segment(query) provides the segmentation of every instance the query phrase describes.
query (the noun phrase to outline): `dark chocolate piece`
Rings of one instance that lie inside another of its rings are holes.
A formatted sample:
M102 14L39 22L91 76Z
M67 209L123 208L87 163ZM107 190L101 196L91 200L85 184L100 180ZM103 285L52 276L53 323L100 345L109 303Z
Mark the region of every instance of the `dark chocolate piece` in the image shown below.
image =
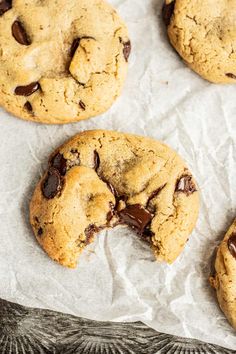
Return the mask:
M24 105L24 108L30 113L34 112L33 111L33 109L31 104L28 100Z
M171 19L172 16L174 12L175 4L175 0L174 1L170 2L172 3L166 4L166 0L165 2L162 9L162 14L163 20L166 26L169 26Z
M60 173L55 168L51 167L48 172L47 175L42 184L42 192L45 198L49 199L53 199L55 196L59 194L62 189L63 182Z
M236 79L236 75L235 75L232 73L226 73L225 75L230 78L235 79Z
M188 196L192 194L197 191L196 186L192 179L192 176L188 175L184 175L186 176L183 176L177 181L176 186L175 192L181 192L187 195Z
M79 105L81 108L81 109L85 111L86 110L86 106L84 102L80 100Z
M67 169L67 161L63 156L62 154L58 153L51 159L50 163L51 167L55 168L62 176L65 176Z
M100 158L98 153L95 149L94 154L94 170L97 172L100 166Z
M233 233L229 239L228 242L228 248L232 256L236 259L236 233Z
M132 228L139 234L143 234L146 228L150 223L152 219L152 214L145 209L140 205L138 204L134 204L136 205L128 205L126 208L119 212L119 215L122 222L128 225Z
M12 0L1 0L0 3L0 16L1 16L6 12L12 8Z
M36 91L40 89L40 84L38 82L34 82L30 84L25 86L20 86L16 87L15 92L16 95L23 96L29 96L36 92Z
M41 226L38 230L38 234L37 232L38 236L42 236L43 232L43 230Z
M19 21L15 21L12 25L12 34L13 36L19 44L25 45L27 46L31 44L31 42L21 22Z

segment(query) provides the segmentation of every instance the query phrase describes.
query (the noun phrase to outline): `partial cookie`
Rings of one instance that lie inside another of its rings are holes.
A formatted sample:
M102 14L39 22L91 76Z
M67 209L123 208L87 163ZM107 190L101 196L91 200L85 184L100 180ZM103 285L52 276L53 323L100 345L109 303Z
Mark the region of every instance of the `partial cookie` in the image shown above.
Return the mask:
M214 274L210 278L210 282L212 286L216 289L217 297L221 308L231 325L236 329L236 219L226 234L224 239L218 249L216 257L215 264Z
M13 114L24 119L43 123L58 124L79 121L105 112L120 94L127 72L128 60L131 48L131 44L128 35L127 28L114 9L103 0L72 0L68 1L56 0L35 1L31 0L0 0L0 105Z
M207 0L196 0L192 1L186 0L165 0L163 11L163 18L166 25L170 42L189 67L205 79L215 83L236 83L236 4L235 0L221 0L217 1Z
M149 242L152 249L157 259L171 263L176 259L183 249L195 225L198 216L199 206L199 195L196 184L191 173L182 160L172 149L157 141L147 138L115 132L114 131L87 131L79 134L70 140L56 151L50 158L48 170L37 186L30 204L30 219L36 237L38 241L51 258L68 267L75 268L80 252L93 240L95 235L102 229L114 227L119 224L128 225L145 241Z

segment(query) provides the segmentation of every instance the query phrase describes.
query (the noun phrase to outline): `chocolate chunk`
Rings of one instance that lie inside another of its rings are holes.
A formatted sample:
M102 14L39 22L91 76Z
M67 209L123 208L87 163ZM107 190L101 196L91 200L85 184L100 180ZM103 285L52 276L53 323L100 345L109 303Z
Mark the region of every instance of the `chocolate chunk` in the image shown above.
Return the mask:
M12 0L0 0L0 16L1 16L6 12L12 8Z
M126 61L128 62L129 57L131 52L131 43L132 42L128 41L124 43L123 44L124 48L123 49L123 54Z
M85 230L85 234L86 238L85 244L87 245L91 243L95 234L99 232L101 228L99 228L95 225L91 224L93 225L89 225Z
M225 75L230 78L235 79L236 79L236 75L235 75L231 73L226 73Z
M138 204L134 204L136 205L128 205L126 208L119 212L119 215L122 222L128 225L134 229L140 234L144 233L145 229L150 223L152 219L152 215L145 209L140 205Z
M42 184L42 192L45 198L49 199L53 199L62 189L62 186L63 182L61 177L57 169L51 167L48 172L47 175Z
M197 191L195 184L192 179L192 176L188 175L184 175L186 176L183 176L177 181L176 186L175 192L180 192L184 193L188 196L192 194Z
M79 105L81 108L81 109L85 111L86 110L86 106L84 102L80 100Z
M38 230L38 234L37 232L38 236L42 236L43 232L43 230L41 226Z
M100 164L100 159L99 155L95 149L94 154L94 168L96 172L98 171Z
M24 108L30 113L34 112L33 111L33 109L31 104L28 100L24 105Z
M27 46L31 44L31 42L21 22L19 21L15 21L12 25L12 34L14 38L15 38L17 42L23 45L25 45Z
M232 256L236 259L236 233L233 233L229 239L228 242L228 248Z
M62 154L58 153L51 159L50 163L51 167L55 168L60 174L60 175L65 176L65 175L67 171L67 161L63 156Z
M166 4L166 0L165 2L162 9L162 14L163 20L166 26L169 26L171 19L172 16L174 12L175 4L175 0L174 1L170 2L172 3Z
M30 84L25 86L20 86L16 87L15 92L16 95L23 96L29 96L33 94L35 92L40 89L40 84L38 82L34 82Z

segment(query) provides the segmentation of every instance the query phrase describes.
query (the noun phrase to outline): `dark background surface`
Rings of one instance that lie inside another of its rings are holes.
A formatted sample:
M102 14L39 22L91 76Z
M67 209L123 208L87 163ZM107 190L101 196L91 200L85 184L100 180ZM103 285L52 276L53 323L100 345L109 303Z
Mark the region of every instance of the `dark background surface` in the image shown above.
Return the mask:
M209 354L213 353L220 354L232 354L236 352L212 345L196 341L159 333L139 322L135 323L113 323L92 321L68 315L46 310L32 309L8 302L4 300L0 300L0 353L9 354L13 353L22 354L41 354L45 353L62 354L169 354Z

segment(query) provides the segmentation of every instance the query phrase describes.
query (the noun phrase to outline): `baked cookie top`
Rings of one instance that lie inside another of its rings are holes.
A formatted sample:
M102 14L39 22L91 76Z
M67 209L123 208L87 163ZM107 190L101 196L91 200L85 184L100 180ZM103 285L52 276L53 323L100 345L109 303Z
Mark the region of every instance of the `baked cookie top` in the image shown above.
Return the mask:
M214 270L210 280L211 285L216 289L218 301L221 308L231 325L236 329L236 219L227 232L222 242L217 251Z
M68 1L58 0L0 0L0 105L10 112L24 119L45 123L63 123L79 121L102 113L108 109L120 93L126 76L128 62L131 46L126 27L114 9L103 0L72 0Z
M190 67L205 79L215 83L236 83L236 4L235 0L196 0L192 1L188 0L165 0L163 11L163 16L171 43L189 67Z
M198 216L199 206L199 195L196 184L191 173L177 153L165 145L152 139L110 131L86 131L77 135L57 150L50 158L48 170L37 186L30 204L30 219L36 238L50 257L65 266L72 267L76 266L78 255L93 239L99 230L116 226L118 224L127 225L134 229L145 241L149 242L157 259L171 263L179 256L194 227Z

